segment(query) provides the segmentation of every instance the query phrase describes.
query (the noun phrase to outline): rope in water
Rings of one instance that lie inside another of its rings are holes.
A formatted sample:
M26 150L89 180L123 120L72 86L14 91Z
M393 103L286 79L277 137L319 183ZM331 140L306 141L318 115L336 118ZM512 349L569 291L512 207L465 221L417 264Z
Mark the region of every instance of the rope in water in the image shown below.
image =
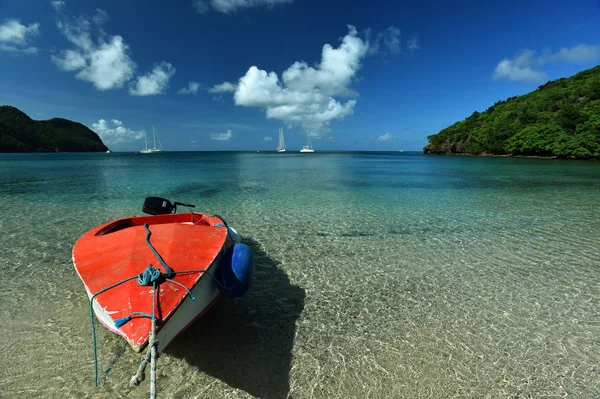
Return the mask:
M142 383L145 379L145 370L148 364L151 363L151 358L152 356L151 351L147 351L145 356L140 363L136 372L131 378L129 384L131 387L136 386ZM176 275L180 275L200 273L205 274L212 278L219 286L226 290L228 288L221 283L218 279L209 272L204 270L186 270L184 271L176 272ZM193 297L190 291L190 296L194 301ZM188 288L178 283L179 285L180 285L187 289ZM119 319L118 318L115 322L115 325ZM173 281L172 282L176 283L178 282ZM126 317L121 319L127 319Z
M152 312L152 328L150 340L151 366L150 393L150 398L153 399L156 397L156 382L157 378L156 373L156 363L158 354L157 349L156 324L155 309L157 297L157 286L155 281L153 284Z
M97 387L99 386L98 371L97 345L94 317L93 308L93 301L95 297L111 289L120 285L137 277L138 276L133 276L116 283L99 291L90 297L90 311L91 325L93 337L94 362L95 372L95 386Z

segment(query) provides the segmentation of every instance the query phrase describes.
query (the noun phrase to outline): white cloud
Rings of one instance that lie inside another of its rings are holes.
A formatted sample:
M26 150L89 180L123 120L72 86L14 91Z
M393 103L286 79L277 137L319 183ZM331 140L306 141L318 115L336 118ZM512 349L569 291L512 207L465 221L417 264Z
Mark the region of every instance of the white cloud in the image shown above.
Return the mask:
M558 61L573 63L578 64L576 63L592 62L600 59L600 45L593 45L580 44L572 48L561 48L557 53L550 55L546 62L560 62Z
M142 139L145 134L145 130L135 131L125 127L121 121L114 119L109 122L101 118L98 122L92 124L92 130L96 132L99 135L103 142L109 146L121 143L133 142Z
M193 94L195 95L201 87L201 84L197 82L190 81L187 86L180 89L177 93L180 94Z
M129 48L124 42L122 37L117 35L113 36L106 35L101 29L97 43L92 40L92 23L83 17L73 21L58 22L57 27L76 48L63 50L57 55L52 56L52 60L60 68L67 71L77 71L76 78L90 82L99 90L106 90L120 88L133 77L136 65L129 55Z
M53 61L62 69L68 71L79 70L85 68L87 65L87 61L84 55L77 51L69 50L63 50L61 53L61 57L53 57Z
M137 81L129 90L130 94L138 96L143 96L154 95L164 93L168 86L169 79L175 74L175 68L170 63L162 62L154 67L154 69L148 74L138 77Z
M396 54L400 53L401 47L401 30L394 26L390 26L384 31L383 36L383 41L385 45L391 53Z
M28 25L24 25L15 19L10 19L0 25L0 50L11 52L37 53L37 48L27 45L31 38L39 34L39 23L35 23Z
M264 139L264 141L273 141L273 137L271 136L265 136Z
M65 2L61 0L52 0L54 1L50 1L50 3L55 10L56 12L61 11L64 6L65 6Z
M547 75L543 72L532 68L528 66L519 66L518 62L513 61L515 60L504 59L496 66L494 74L494 79L507 79L512 81L533 82L540 82L548 79Z
M206 13L211 7L216 11L224 13L232 13L242 9L256 7L270 7L281 4L291 3L294 0L193 0L192 5L196 10L196 11L202 14Z
M392 25L386 29L375 34L373 32L370 28L365 31L365 38L369 45L368 55L383 54L390 54L395 55L403 53L412 53L420 48L418 38L414 37L406 41L406 45L403 49L402 42L402 35L401 30L397 27Z
M235 92L237 88L238 87L234 84L229 82L224 82L224 83L217 85L214 86L208 90L211 93L218 93Z
M91 19L83 17L69 19L65 18L57 23L57 27L74 46L70 49L64 49L52 57L53 62L60 68L66 71L74 72L77 79L90 82L99 90L107 90L121 88L134 77L136 65L129 54L129 48L120 35L109 36L100 26L110 19L108 13L97 8ZM163 62L155 66L153 70L145 75L139 76L130 89L130 94L142 96L158 94L164 92L168 86L168 82L175 72L175 68L169 63ZM64 7L64 2L58 2L57 4L51 3L58 12ZM93 38L93 31L97 31L97 39Z
M378 142L383 142L388 141L394 139L394 135L393 137L390 133L387 133L383 135L378 137L376 140Z
M349 31L337 49L328 44L323 45L320 63L315 67L309 66L305 61L296 62L283 72L280 80L276 73L262 70L255 66L250 67L246 74L240 79L234 94L235 104L241 106L264 108L267 118L277 119L292 125L301 126L316 135L321 134L332 120L342 119L353 112L356 100L352 99L342 103L333 97L353 97L357 96L349 87L355 78L368 49L368 44L357 36L357 31L353 26L349 26Z
M226 132L222 133L214 133L210 134L210 139L212 140L223 141L227 141L231 139L234 136L231 130L227 129Z
M575 64L595 61L600 59L600 46L597 45L593 46L584 44L580 44L571 48L561 48L557 53L547 53L536 57L536 52L528 49L524 50L518 55L512 59L505 58L496 66L493 77L496 79L507 79L512 81L533 82L541 82L548 79L546 73L538 69L544 64L556 62L575 63Z

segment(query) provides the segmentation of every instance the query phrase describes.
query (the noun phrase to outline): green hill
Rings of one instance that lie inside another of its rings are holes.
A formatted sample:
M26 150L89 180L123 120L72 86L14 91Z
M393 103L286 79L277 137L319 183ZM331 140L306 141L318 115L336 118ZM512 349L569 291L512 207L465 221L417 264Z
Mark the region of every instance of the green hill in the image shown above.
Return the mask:
M600 158L600 65L570 77L547 82L536 90L525 95L509 98L505 101L500 101L481 113L475 112L467 118L428 137L429 142L424 149L425 154L484 154L538 156L554 156L562 158Z
M102 142L98 135L82 124L61 118L54 118L49 120L35 121L30 118L24 113L13 106L0 106L0 152L81 152L104 151L108 149Z

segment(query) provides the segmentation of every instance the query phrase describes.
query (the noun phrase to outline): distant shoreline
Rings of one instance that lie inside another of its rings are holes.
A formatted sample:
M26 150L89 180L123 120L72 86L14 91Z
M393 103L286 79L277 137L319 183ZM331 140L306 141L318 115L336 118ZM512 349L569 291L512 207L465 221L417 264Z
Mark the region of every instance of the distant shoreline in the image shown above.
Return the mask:
M600 159L593 157L584 158L570 157L549 156L529 155L498 154L486 153L479 154L461 153L454 153L449 152L445 153L424 153L424 155L442 156L446 155L451 156L458 156L481 157L485 157L512 158L516 158L539 159L545 159L572 160L597 161Z

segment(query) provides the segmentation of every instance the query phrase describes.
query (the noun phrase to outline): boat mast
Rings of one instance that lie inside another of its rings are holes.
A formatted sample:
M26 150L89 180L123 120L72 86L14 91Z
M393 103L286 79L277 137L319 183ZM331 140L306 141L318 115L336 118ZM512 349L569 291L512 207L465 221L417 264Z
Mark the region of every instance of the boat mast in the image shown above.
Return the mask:
M154 146L154 150L156 150L156 135L154 125L152 126L153 128L153 136Z
M163 150L162 144L160 140L160 136L159 138L158 134L156 134L156 138L158 142L160 148L159 149L159 150Z

